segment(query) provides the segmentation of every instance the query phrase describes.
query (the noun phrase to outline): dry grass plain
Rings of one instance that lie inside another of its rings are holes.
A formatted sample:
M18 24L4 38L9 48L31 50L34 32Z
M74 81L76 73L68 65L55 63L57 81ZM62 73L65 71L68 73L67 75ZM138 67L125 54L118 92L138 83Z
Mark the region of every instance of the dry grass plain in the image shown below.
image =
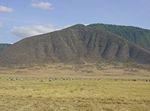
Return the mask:
M93 64L75 65L54 64L48 65L29 67L0 68L0 111L150 111L150 71L149 66L131 66L119 64L110 65L108 64Z

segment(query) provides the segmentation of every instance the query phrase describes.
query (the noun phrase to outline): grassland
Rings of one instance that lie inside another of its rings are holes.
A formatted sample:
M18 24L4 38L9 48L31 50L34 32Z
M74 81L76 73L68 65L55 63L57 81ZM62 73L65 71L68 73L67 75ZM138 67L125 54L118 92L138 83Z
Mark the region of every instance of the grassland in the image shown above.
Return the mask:
M118 66L113 66L91 65L77 65L77 66L57 64L52 65L32 67L24 68L26 67L8 68L1 68L0 73L0 111L149 111L150 107L150 72L149 68L141 68L143 69L138 68L124 67L120 65Z

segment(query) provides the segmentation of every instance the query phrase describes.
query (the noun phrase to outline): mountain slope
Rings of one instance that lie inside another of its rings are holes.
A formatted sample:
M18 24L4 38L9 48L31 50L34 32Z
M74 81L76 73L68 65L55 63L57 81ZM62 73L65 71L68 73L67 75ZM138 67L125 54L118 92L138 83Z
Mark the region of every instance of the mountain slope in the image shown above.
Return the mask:
M106 30L122 37L128 40L129 41L134 43L150 51L150 30L139 28L138 27L126 26L113 25L103 24L92 24L88 26L98 30Z
M0 53L6 48L12 44L10 44L0 43Z
M33 64L59 62L67 63L70 62L76 63L79 62L87 62L92 61L96 62L100 61L105 58L105 59L114 60L120 60L122 61L133 60L140 63L145 63L150 64L150 53L146 50L134 44L130 43L126 40L121 37L104 30L96 30L90 27L89 27L82 25L77 25L58 31L41 35L28 38L22 40L14 44L2 52L1 56L0 63L5 64Z

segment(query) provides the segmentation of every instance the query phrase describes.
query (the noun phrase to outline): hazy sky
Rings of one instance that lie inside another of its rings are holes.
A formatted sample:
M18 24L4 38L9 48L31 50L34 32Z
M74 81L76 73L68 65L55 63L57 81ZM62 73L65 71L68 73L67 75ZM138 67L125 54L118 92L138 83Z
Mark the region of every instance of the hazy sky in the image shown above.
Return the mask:
M103 23L112 24L131 25L150 29L150 0L0 0L0 42L11 43L13 43L25 37L38 34L49 32L69 26L75 24L80 23L80 24Z

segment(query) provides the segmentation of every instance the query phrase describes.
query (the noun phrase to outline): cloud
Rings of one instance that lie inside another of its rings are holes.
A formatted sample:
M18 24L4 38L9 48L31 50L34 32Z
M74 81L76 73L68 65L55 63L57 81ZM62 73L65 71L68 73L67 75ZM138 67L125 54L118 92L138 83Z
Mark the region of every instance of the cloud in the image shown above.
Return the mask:
M58 28L57 28L51 25L31 25L33 26L28 26L14 27L13 28L11 31L11 33L18 37L22 37L23 38L32 36L37 35L38 35L51 32L58 30L60 29Z
M48 2L44 2L40 1L42 2L34 2L32 3L32 7L41 9L46 10L52 10L53 8L52 4Z
M13 12L13 9L5 6L0 5L0 14L1 12L5 13L9 13Z

